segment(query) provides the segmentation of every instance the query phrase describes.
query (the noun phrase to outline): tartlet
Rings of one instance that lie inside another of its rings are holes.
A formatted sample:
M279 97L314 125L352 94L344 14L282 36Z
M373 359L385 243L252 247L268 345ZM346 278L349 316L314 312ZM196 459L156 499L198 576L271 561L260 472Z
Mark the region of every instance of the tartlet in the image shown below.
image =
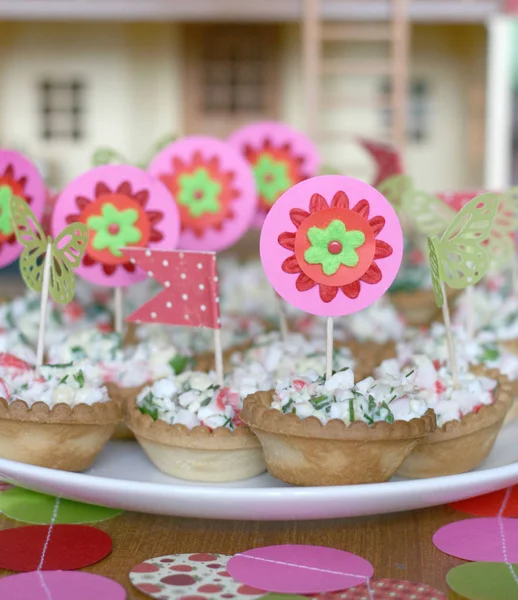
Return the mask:
M389 480L419 441L435 429L436 423L433 411L425 411L417 417L408 420L396 419L386 404L382 410L379 404L376 408L380 421L368 423L355 417L354 411L348 423L343 419L331 418L325 422L314 416L305 417L289 411L295 410L289 402L281 409L272 407L278 405L278 391L256 393L246 397L240 419L248 425L261 442L268 470L271 475L291 484L309 486L342 485L381 482ZM368 396L371 380L365 380L364 388ZM299 385L302 379L293 381L293 385ZM321 396L311 399L316 402Z
M416 327L427 326L439 317L440 313L440 309L436 306L433 290L429 289L419 289L411 292L403 291L389 293L390 300L402 316L408 325ZM448 301L451 302L457 297L459 291L448 287L447 292Z

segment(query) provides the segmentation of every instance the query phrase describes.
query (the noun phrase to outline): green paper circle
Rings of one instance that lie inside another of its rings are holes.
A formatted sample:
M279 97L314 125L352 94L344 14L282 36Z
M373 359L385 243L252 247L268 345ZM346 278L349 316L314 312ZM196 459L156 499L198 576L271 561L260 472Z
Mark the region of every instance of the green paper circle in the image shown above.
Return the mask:
M455 567L449 571L446 578L448 584L453 592L468 600L516 600L518 596L518 565L509 565L504 563L474 562ZM512 576L511 567L515 573L516 579Z
M5 516L22 522L34 524L50 524L55 507L56 497L41 494L21 488L11 488L0 494L0 510ZM97 522L109 519L122 514L121 510L86 504L61 498L57 516L54 522L58 524L80 524Z

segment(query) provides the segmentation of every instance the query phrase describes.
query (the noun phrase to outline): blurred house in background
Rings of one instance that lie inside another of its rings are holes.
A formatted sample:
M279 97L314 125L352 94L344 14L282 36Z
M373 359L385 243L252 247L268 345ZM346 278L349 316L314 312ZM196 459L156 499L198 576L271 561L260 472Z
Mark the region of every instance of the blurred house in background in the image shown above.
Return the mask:
M501 9L500 0L0 0L0 141L3 146L20 148L45 166L50 185L59 186L91 165L91 157L97 146L111 146L137 162L153 142L165 134L203 133L224 136L243 123L259 119L281 119L316 136L328 169L369 180L374 166L355 140L356 135L393 140L404 146L407 168L421 186L431 190L481 185L483 181L486 98L487 21ZM406 121L404 137L400 130Z

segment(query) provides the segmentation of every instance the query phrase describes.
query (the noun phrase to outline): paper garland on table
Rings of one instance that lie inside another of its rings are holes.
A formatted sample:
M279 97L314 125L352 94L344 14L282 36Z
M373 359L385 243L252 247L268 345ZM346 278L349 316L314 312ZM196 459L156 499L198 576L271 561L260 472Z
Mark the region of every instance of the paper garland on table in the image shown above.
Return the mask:
M373 567L368 561L352 553L327 547L304 545L279 545L253 549L236 555L229 561L227 569L233 578L252 587L260 587L272 592L291 594L314 594L322 592L343 590L368 581L373 576Z
M57 524L79 524L99 522L112 518L121 514L121 510L114 509L77 502L65 499L60 499L59 508L55 516L54 512L56 498L21 488L12 488L0 494L0 512L8 517L22 522L34 524L49 524L53 522Z
M68 223L81 222L89 227L90 237L85 255L77 272L80 276L94 284L110 287L124 287L146 278L146 274L135 267L122 253L121 248L130 246L173 249L178 241L180 222L176 204L164 185L145 172L135 167L110 165L95 168L81 175L66 186L57 200L52 219L52 229L54 233L61 230Z
M182 229L178 246L184 249L218 251L228 248L237 242L249 228L256 211L256 193L253 175L246 161L232 146L215 138L199 136L194 136L181 139L165 147L150 163L148 171L165 185L172 195L178 207Z
M470 561L493 562L503 562L518 563L518 519L496 517L494 518L481 518L461 520L442 527L433 535L433 543L438 549L447 554Z
M28 204L38 220L42 219L46 197L46 189L43 181L36 167L24 156L14 151L0 150L0 267L4 267L16 260L22 251L22 247L17 243L10 213L10 201L11 195L17 196Z
M37 571L4 577L0 579L0 597L11 600L126 600L126 592L120 584L110 579L89 573L58 571Z
M484 495L472 498L451 503L449 505L454 509L464 513L482 517L498 516L507 517L518 517L518 485L510 488L501 490Z
M141 323L155 323L198 327L221 328L219 305L218 281L215 253L209 252L151 250L139 249L128 249L123 252L131 261L160 283L165 289L130 315L126 321Z
M426 584L403 580L383 579L370 579L370 590L365 583L346 590L333 593L319 594L314 596L315 600L425 600L447 600L442 592Z
M204 553L205 554L181 554L156 557L145 561L135 566L131 571L129 576L132 584L143 593L154 598L172 600L178 600L182 598L195 597L199 600L222 600L226 598L258 598L264 596L265 592L259 589L255 589L234 580L227 571L227 566L230 556Z
M476 562L455 567L449 571L446 578L449 586L459 600L513 600L518 597L518 565L508 565L503 563L483 562Z
M360 138L359 142L372 157L376 163L377 171L374 179L373 186L376 187L383 181L392 176L403 173L402 159L400 154L396 147L381 141L371 140Z
M93 564L105 558L112 551L112 541L109 535L104 532L94 528L82 525L58 525L44 526L36 525L8 529L0 531L0 568L16 571L51 570L71 570L83 568Z
M228 139L228 143L238 150L246 159L250 165L253 172L257 189L258 201L257 211L253 223L255 227L261 227L268 211L281 195L294 185L317 174L320 160L317 148L311 140L303 134L282 123L266 121L250 124L234 132Z
M388 201L375 189L361 181L346 177L329 175L316 177L299 183L282 195L269 212L263 226L260 245L261 259L265 273L277 293L291 304L310 314L330 316L346 315L366 308L381 296L391 285L400 267L403 251L403 236L396 213Z

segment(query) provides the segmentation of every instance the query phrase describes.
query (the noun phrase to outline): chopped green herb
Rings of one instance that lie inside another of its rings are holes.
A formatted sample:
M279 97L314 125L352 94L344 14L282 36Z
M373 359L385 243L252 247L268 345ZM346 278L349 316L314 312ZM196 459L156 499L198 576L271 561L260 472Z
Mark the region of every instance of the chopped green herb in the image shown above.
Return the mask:
M19 332L19 337L21 342L26 345L29 346L31 346L32 345L29 339L23 332Z
M369 395L368 405L368 409L370 412L374 412L375 411L377 407L377 403L374 397L370 394Z
M14 329L16 329L16 324L11 310L8 310L6 314L6 320L9 326L9 328Z
M76 346L71 348L71 352L73 355L75 360L79 360L83 359L87 357L87 355L85 351L82 347L78 346Z
M415 371L415 369L413 369L404 376L407 378L412 375Z
M79 372L73 375L75 380L78 384L80 388L83 388L84 386L84 374L82 370L79 370Z
M205 407L209 405L211 401L211 399L213 398L209 397L207 398L201 402L200 407Z
M25 391L29 389L29 384L27 383L25 383L20 386L20 390L21 390Z
M141 413L149 415L153 420L157 420L158 416L158 409L153 403L153 395L150 391L144 398L141 405L139 405L139 409Z
M194 365L194 361L192 357L190 357L178 354L169 361L169 365L175 374L177 375L183 372L188 368L192 368Z
M351 400L349 400L349 417L350 423L352 423L356 420L355 419L354 402L351 398Z
M234 429L233 422L232 424L232 419L229 417L227 417L223 424L223 427L227 427L227 425L230 429Z
M395 394L390 398L389 403L389 404L397 398L397 394Z
M58 310L54 310L51 312L51 316L57 325L63 325L63 318L61 312L58 311Z
M291 399L283 406L282 407L282 412L285 413L287 412L290 407L294 402L294 401L295 400Z
M320 395L320 396L313 398L312 397L309 401L313 406L316 410L322 409L327 403L328 405L329 397L326 395Z
M220 389L220 386L217 384L212 384L206 389L210 390L214 390L215 391Z
M495 347L485 345L482 347L483 351L479 359L482 362L488 362L498 360L500 356L499 350Z
M381 408L385 409L388 413L385 420L389 423L394 423L394 416L392 412L386 402L383 401L381 405Z
M66 383L67 380L69 376L68 374L66 375L60 380L58 385Z
M364 417L368 424L371 425L375 422L374 421L369 415L364 413Z
M43 365L47 368L67 368L73 366L73 362L69 362L69 363L53 364L49 364Z

